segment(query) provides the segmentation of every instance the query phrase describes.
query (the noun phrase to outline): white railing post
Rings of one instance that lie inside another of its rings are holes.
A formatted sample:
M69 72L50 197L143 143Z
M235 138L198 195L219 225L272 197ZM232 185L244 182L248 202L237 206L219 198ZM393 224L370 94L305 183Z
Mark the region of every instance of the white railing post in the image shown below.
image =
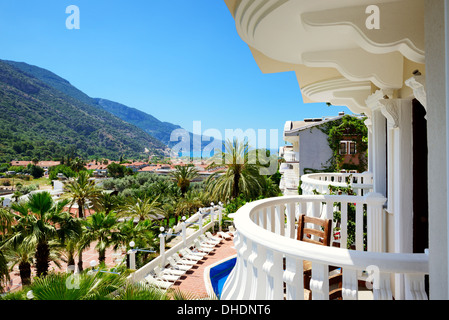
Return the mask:
M312 262L312 276L310 282L310 289L312 292L312 300L329 300L329 267L325 264Z
M287 232L287 237L294 239L296 238L295 229L295 221L296 223L295 216L295 203L290 203L286 205L286 211L287 229L286 234Z
M216 232L214 231L215 229L215 220L214 222L215 208L213 204L212 204L210 216L211 216L212 228L212 233Z
M221 203L220 202L218 210L219 222L219 232L222 232L222 210L223 208Z
M160 266L161 268L165 266L165 237L163 233L159 234L160 244L160 258L161 256Z
M343 270L342 281L342 298L345 300L357 300L358 296L358 277L357 279L358 271L355 269L350 269L344 268Z
M374 275L373 290L373 294L374 300L392 300L392 292L390 284L390 273L380 272L382 271L377 270Z
M188 247L187 246L187 240L186 227L186 223L184 221L181 223L182 231L182 239L184 248Z
M284 205L276 205L274 209L275 213L275 233L280 235L284 235L285 233L285 224Z
M266 260L263 265L263 269L266 276L266 289L265 300L283 300L283 263L282 254L274 250L266 249Z
M263 299L266 291L266 278L263 273L263 264L265 260L265 248L253 242L252 247L252 251L248 259L249 264L251 267L251 279L249 299L252 300L259 300Z
M303 260L293 257L286 255L286 269L283 274L283 278L286 285L286 300L304 300L304 287L303 264Z
M136 270L136 252L138 252L134 249L130 249L128 252L129 258L129 269L134 270Z
M428 300L428 298L427 294L425 290L425 275L423 274L405 274L405 299L408 300Z
M375 252L384 252L384 246L385 244L383 240L384 235L383 224L384 217L383 216L384 213L383 206L386 201L385 197L378 193L370 193L365 196L365 200L367 204L367 247L368 251Z

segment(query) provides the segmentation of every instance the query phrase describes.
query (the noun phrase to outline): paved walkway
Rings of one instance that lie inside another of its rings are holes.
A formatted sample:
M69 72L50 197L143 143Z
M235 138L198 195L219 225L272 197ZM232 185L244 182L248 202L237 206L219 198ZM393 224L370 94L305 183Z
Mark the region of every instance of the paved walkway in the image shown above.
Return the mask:
M187 294L193 294L198 297L209 297L204 282L204 271L206 267L211 265L228 257L232 256L236 254L236 250L234 246L233 238L232 238L228 240L224 240L219 244L215 246L216 250L207 255L201 260L172 286L173 289L178 289L183 292Z

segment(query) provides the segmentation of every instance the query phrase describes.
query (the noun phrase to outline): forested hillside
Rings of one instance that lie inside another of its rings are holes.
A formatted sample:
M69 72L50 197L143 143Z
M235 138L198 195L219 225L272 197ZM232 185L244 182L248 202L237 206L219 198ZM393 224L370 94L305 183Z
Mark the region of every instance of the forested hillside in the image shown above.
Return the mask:
M144 156L145 147L152 154L161 154L166 147L163 143L141 129L124 121L104 110L95 107L83 100L87 97L82 95L76 97L70 96L58 90L34 76L16 68L10 64L0 61L0 162L5 162L14 159L30 160L34 158L41 159L58 159L64 155L79 156L84 158L95 157L104 157L112 159L117 159L121 156L138 158ZM56 83L62 84L60 77L53 79ZM49 76L44 71L42 76ZM67 81L67 88L71 86Z

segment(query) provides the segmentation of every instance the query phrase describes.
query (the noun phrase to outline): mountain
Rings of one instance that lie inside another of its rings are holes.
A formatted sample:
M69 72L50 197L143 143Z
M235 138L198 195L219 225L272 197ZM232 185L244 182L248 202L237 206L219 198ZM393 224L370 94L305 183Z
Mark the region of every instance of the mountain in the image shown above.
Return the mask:
M5 162L15 159L30 159L34 158L43 159L56 159L67 155L80 156L84 158L93 157L117 159L121 156L132 158L138 158L143 157L145 149L154 154L163 155L167 147L161 142L143 130L122 120L108 112L92 105L88 96L75 88L67 81L44 69L31 66L25 64L8 62L0 60L0 161Z
M160 141L169 147L172 147L178 143L178 141L170 141L170 136L173 131L177 129L183 129L179 126L168 122L163 122L151 115L137 109L116 102L101 98L92 98L87 95L72 85L68 81L45 69L21 62L9 61L3 61L26 73L31 75L52 87L71 97L91 106L104 110L112 114L126 122L136 126ZM194 150L193 145L194 137L199 139L203 138L206 142L203 143L203 149L209 142L209 137L199 137L189 132L190 144L190 150ZM221 140L219 143L222 144Z
M168 146L173 146L173 142L170 141L170 136L172 131L178 129L183 129L179 126L168 122L162 122L153 116L134 108L115 102L106 99L96 98L94 100L97 105L121 119L134 125L142 129Z

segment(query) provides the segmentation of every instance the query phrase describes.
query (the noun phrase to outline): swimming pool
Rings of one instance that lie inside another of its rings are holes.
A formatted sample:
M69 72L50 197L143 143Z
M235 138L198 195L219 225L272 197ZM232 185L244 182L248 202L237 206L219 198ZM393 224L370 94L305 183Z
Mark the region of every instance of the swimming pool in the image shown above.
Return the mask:
M204 274L204 279L207 291L208 291L209 295L214 296L220 298L224 283L234 267L236 263L236 256L232 256L224 260L222 260L213 265L212 265L205 269Z

